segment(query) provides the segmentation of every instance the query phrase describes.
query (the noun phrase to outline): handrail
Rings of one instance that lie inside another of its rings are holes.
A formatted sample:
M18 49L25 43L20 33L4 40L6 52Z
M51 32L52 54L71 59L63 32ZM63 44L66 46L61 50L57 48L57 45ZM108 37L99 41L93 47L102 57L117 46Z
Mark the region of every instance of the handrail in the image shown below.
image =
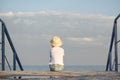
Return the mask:
M4 36L6 35L8 41L13 53L13 70L16 70L16 60L21 71L23 71L24 70L21 63L16 51L10 36L5 24L1 18L0 21L2 24L2 69L4 72L5 68L5 38L4 40L5 37Z
M114 19L114 23L112 33L110 45L108 55L107 63L106 67L106 71L113 71L113 66L115 66L115 71L118 72L118 48L117 44L118 42L119 44L120 40L117 40L117 20L119 19L120 15L120 14ZM115 55L114 53L115 59L114 57L114 61L112 64L112 50L114 44L115 48L114 51L115 49Z

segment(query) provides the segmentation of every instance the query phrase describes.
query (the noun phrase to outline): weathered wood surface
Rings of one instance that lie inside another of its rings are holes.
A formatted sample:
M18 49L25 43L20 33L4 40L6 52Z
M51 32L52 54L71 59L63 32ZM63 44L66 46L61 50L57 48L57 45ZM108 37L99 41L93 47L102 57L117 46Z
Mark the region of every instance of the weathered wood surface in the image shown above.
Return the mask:
M120 73L118 72L102 72L88 71L83 71L79 72L78 70L78 72L68 71L57 72L43 71L45 72L39 71L0 71L0 77L3 76L54 76L52 75L57 76L103 76L116 77L114 76L118 77L119 76L120 78Z
M109 80L113 80L111 79L116 80L120 80L120 73L118 72L102 72L88 71L75 72L71 71L56 72L44 71L45 72L37 71L0 71L0 80L4 79L2 80L6 79L4 78L9 79L9 77L20 76L66 76L67 77L66 80L70 80L70 77L71 79L71 80L78 80L82 78L85 78L82 80L90 80L88 79L92 80L93 80L94 77L95 79L96 80L96 79L99 80L104 80L102 79L107 80L105 79ZM44 80L48 80L50 79L46 79ZM72 79L72 78L76 78L74 79ZM31 80L33 79L28 79ZM86 77L87 79L85 79ZM97 79L98 77L99 79Z

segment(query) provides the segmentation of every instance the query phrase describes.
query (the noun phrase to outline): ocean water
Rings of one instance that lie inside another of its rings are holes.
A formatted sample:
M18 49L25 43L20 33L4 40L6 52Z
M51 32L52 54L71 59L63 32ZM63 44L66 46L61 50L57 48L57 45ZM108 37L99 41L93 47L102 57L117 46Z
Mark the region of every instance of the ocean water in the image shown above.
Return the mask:
M106 67L106 65L65 65L64 67L64 71L105 71ZM36 65L23 65L24 72L25 71L49 71L49 65L38 65L40 66ZM5 69L7 70L10 70L7 65ZM120 71L120 66L118 66L118 71ZM19 67L17 67L17 70L19 70ZM0 69L3 69L1 67L0 65ZM12 69L12 66L11 67Z
M64 67L64 71L105 71L106 66L104 65L65 65ZM49 71L49 66L47 65L41 65L39 66L23 66L24 70L27 71Z

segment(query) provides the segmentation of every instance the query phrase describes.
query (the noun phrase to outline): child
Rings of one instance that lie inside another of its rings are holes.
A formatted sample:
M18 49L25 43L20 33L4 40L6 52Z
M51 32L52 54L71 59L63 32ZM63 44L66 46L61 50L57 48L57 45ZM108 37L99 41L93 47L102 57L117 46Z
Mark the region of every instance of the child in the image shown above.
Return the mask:
M64 50L65 49L61 48L62 44L63 44L61 39L57 36L54 36L50 42L52 47L50 51L50 60L49 65L50 71L62 71L64 68L64 63L63 60L64 62L63 58L64 54Z

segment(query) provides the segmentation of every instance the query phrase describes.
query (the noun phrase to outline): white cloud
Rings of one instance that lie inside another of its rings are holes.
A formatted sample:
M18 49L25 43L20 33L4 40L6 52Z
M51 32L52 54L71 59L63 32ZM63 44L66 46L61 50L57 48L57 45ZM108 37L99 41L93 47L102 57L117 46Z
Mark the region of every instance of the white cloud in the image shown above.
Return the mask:
M86 14L74 13L59 11L45 11L31 12L21 12L23 11L15 12L13 13L11 10L10 12L2 13L0 13L1 16L33 16L40 15L53 16L51 15L63 17L76 18L85 18L98 19L98 18L101 19L99 18L104 19L112 19L115 17L111 16L107 16L98 14L99 15L90 14Z
M86 37L82 39L87 42L92 42L93 40L93 38L88 38Z
M11 10L10 12L4 13L0 13L0 16L13 16L14 14Z
M3 19L7 26L9 32L12 37L12 40L14 40L16 46L15 46L23 56L24 60L26 59L26 54L30 54L29 56L32 58L35 54L41 59L45 58L47 57L45 57L49 51L49 40L55 35L57 35L61 37L61 38L66 41L63 41L65 45L64 44L66 54L68 53L72 55L72 54L76 53L78 55L77 56L85 54L91 54L87 57L89 58L89 56L93 57L98 55L105 56L102 54L105 54L107 50L103 49L104 47L105 49L107 44L108 46L113 24L113 16L96 15L92 14L71 13L67 12L57 11L40 11L38 12L18 12L14 13L12 12L4 13L0 13L1 18ZM81 64L73 60L72 62L76 64ZM25 61L21 61L25 64L29 63L26 61ZM69 54L67 58L69 61L70 59ZM84 61L83 57L79 58L83 60L80 61ZM40 64L45 64L44 62ZM39 63L39 61L35 63ZM46 58L46 62L47 62L47 60ZM92 61L94 62L96 60ZM93 64L95 64L94 63L90 63ZM119 32L118 35L120 34ZM45 60L40 60L43 61Z
M93 38L85 37L81 38L77 37L70 37L68 38L67 39L67 40L74 41L80 41L87 42L91 42L95 40Z

